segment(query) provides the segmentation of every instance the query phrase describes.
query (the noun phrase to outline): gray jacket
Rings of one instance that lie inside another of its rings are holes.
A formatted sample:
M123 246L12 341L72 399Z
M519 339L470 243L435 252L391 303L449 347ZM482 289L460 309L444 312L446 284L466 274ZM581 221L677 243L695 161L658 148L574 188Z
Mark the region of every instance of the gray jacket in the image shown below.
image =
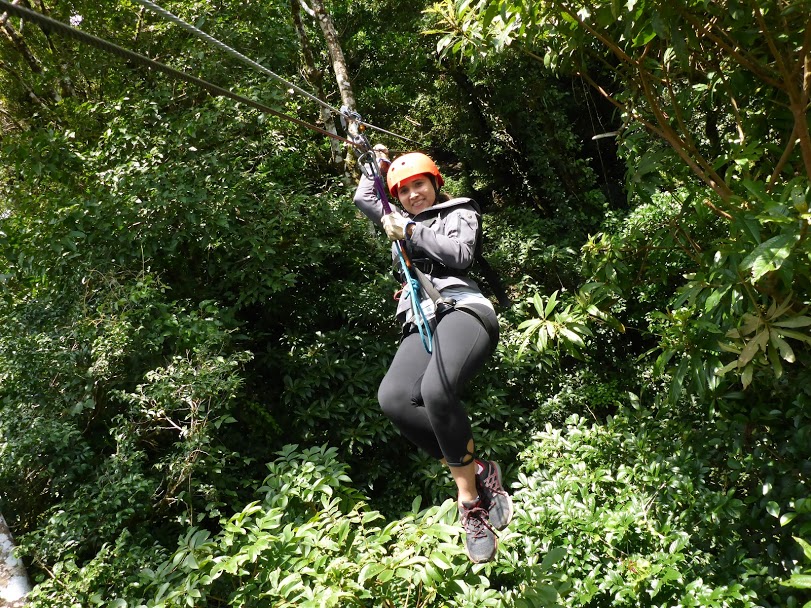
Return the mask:
M436 261L453 270L465 270L473 264L476 250L480 219L477 204L468 198L457 198L437 204L410 218L417 223L409 240L412 258L426 258ZM383 207L375 192L374 182L363 175L354 196L354 203L375 225L382 229ZM425 274L438 291L451 287L466 288L480 292L476 282L465 276L436 276ZM396 314L401 321L411 306L409 290L405 290L399 302ZM392 261L399 265L397 243L392 243ZM408 217L407 213L395 208L395 212L399 212Z

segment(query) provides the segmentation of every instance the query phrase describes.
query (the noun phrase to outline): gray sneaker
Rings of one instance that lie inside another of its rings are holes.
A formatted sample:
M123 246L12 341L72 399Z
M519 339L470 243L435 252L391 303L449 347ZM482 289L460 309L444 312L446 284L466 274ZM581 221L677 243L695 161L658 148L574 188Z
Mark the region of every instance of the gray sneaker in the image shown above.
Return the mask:
M467 502L462 502L458 505L461 523L466 535L465 546L468 557L475 563L489 562L495 556L497 545L497 537L488 520L487 511L483 508L481 499Z
M496 462L476 459L476 482L483 507L487 510L490 524L497 530L503 530L510 522L513 516L513 506L511 498L502 485L502 479L500 467Z

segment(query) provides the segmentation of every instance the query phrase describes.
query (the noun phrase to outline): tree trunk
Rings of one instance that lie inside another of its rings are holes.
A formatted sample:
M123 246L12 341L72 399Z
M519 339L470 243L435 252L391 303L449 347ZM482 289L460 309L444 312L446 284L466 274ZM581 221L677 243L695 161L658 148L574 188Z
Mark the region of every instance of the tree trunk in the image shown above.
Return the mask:
M0 69L6 72L16 80L18 81L30 100L42 108L43 111L50 112L50 108L33 90L20 74L14 71L11 67L1 60L0 61Z
M356 103L345 59L337 31L330 15L327 11L323 0L310 0L311 7L306 4L305 0L300 0L303 8L317 20L324 36L328 48L342 101L342 106L351 112L356 112ZM354 167L354 157L352 151L348 150L345 159L346 168ZM357 124L349 121L348 128L350 136L355 136L358 132Z
M290 0L293 22L300 41L304 63L304 78L313 88L319 99L325 100L324 79L323 73L316 66L309 39L301 19L299 0ZM322 104L319 109L321 122L326 130L331 133L337 135L334 117L329 109ZM331 153L331 161L341 172L345 168L342 156L341 143L335 139L330 139Z
M315 17L319 24L327 44L343 105L351 111L356 111L356 104L346 63L337 31L330 15L326 10L323 0L310 0L311 8L302 1L302 6Z
M13 555L15 545L10 531L1 513L0 516L0 608L21 608L25 603L25 597L31 590L23 563Z
M4 12L1 18L0 16L1 28L4 34L13 47L18 51L29 66L32 72L37 73L41 73L43 69L41 62L34 54L22 36L8 21L8 14Z
M6 110L2 100L0 100L0 138L4 133L14 131L12 130L20 131L24 130L23 125L13 116Z

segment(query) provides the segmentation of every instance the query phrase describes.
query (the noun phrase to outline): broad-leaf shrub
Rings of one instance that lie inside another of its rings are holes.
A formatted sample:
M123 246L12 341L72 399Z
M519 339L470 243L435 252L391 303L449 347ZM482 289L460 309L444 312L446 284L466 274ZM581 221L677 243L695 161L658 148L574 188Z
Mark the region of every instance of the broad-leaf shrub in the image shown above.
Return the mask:
M386 523L380 513L370 509L358 492L351 487L346 466L338 461L335 448L320 447L301 449L294 445L284 447L276 461L268 465L269 474L258 493L264 496L225 521L217 534L193 527L180 539L177 551L163 563L144 572L143 586L119 605L153 608L190 605L229 606L291 605L316 608L324 606L461 607L553 606L557 592L545 572L553 560L539 563L537 554L524 569L535 573L532 582L546 585L541 589L521 588L497 590L492 587L482 567L470 564L462 548L454 500L418 512L419 500L400 518ZM511 560L503 571L512 573L522 560Z
M737 429L692 416L690 426L683 426L684 416L677 418L638 407L621 409L603 425L573 415L561 429L549 424L534 435L532 444L522 453L523 465L514 497L522 509L514 531L529 539L522 542L550 543L565 550L558 573L571 584L564 596L564 606L681 606L728 606L797 605L797 596L776 591L772 576L791 567L791 540L779 526L791 529L799 515L784 517L772 534L754 541L749 537L768 512L780 517L772 484L758 484L776 464L763 452L743 454L745 473L732 479L722 477L728 463L717 460L725 453L724 438ZM807 511L804 498L799 500L800 510Z
M195 306L166 298L166 287L149 275L92 275L88 282L107 287L83 293L83 299L46 289L47 281L40 279L39 297L7 297L0 301L7 330L0 337L0 476L3 488L26 488L22 491L4 491L4 510L14 518L20 548L45 573L69 567L74 574L93 561L101 570L120 559L126 561L124 546L132 547L134 562L142 548L149 555L160 534L184 521L196 521L231 501L239 486L231 472L242 464L240 457L224 445L225 429L233 420L233 400L242 382L238 372L249 356L239 352L227 354L230 337L227 316L211 302ZM50 596L61 579L36 573L33 579L43 585L43 594ZM103 547L118 543L116 552L98 556ZM230 470L223 474L224 464L230 461Z
M784 585L800 589L811 589L811 569L808 568L806 563L806 567L800 572L794 572L788 580L783 582ZM811 562L811 544L801 538L794 538L802 548L803 550L805 561L807 562ZM803 608L807 608L811 604L811 600L808 603L804 604Z

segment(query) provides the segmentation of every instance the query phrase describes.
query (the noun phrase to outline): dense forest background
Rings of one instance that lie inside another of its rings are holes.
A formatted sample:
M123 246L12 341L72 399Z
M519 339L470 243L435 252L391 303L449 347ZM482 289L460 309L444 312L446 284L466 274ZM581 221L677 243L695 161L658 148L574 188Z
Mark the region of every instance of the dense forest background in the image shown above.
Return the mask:
M497 561L473 566L464 555L448 473L401 438L378 410L375 390L397 345L387 244L353 208L353 184L327 137L9 16L0 17L0 503L32 579L31 607L241 606L494 607L801 607L811 600L811 376L809 203L811 199L811 4L806 1L593 0L416 2L172 0L167 9L337 107L342 104L322 23L333 23L359 111L367 121L413 139L442 166L451 192L475 197L484 207L485 253L511 293L512 306L499 308L503 338L489 367L473 382L466 400L482 454L501 462L516 501L516 519L501 536ZM23 5L311 123L328 119L318 106L132 2L19 0ZM386 134L366 132L396 152L417 147Z

